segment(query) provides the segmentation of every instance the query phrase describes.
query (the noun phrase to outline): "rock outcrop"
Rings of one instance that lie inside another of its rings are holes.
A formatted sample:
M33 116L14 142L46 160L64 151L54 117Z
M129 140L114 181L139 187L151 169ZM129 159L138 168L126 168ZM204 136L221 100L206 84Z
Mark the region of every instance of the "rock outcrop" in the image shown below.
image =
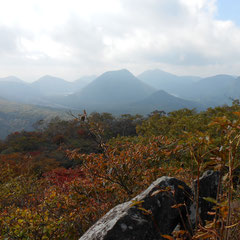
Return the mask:
M163 239L161 235L166 234L170 234L178 224L185 225L186 218L180 219L184 216L186 216L186 206L190 206L190 201L191 189L183 182L174 178L166 177L162 177L157 180L146 190L130 201L119 205L115 207L103 217L84 234L80 239L83 240L124 240L122 239L131 240L152 240ZM177 208L173 208L173 206L181 203L181 207Z
M147 189L130 201L116 206L91 227L79 240L157 240L166 239L161 235L170 235L177 228L187 230L190 238L192 227L196 225L196 203L192 200L197 198L193 195L196 191L197 181L194 182L193 191L183 182L175 178L167 177L161 177L151 184L148 189ZM203 221L207 219L207 212L211 210L213 204L204 200L204 197L216 198L219 181L219 174L212 171L208 171L200 178L199 185L199 212Z
M199 180L199 194L197 194L198 185L198 181L196 179L194 182L194 189L195 203L197 199L197 195L198 195L199 203L199 214L201 219L203 223L207 220L211 220L213 218L208 213L212 208L214 205L214 203L205 200L205 198L209 198L216 199L217 197L218 188L220 175L219 172L215 172L211 170L204 172L202 176Z

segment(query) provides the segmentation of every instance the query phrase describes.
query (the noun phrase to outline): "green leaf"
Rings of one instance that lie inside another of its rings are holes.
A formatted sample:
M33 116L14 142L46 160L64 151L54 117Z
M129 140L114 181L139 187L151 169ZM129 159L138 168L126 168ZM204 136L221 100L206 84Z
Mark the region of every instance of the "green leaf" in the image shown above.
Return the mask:
M217 203L216 199L214 199L210 197L203 197L204 200L212 203L217 204Z

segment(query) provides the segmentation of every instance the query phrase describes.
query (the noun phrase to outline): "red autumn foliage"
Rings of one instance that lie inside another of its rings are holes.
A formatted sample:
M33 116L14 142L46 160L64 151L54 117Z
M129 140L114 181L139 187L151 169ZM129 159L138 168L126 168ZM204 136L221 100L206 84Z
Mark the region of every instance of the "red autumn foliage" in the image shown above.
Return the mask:
M69 185L73 180L81 178L85 178L85 175L83 171L79 169L72 169L58 168L44 174L44 176L50 183L60 187L62 188L66 188L67 190L67 185Z
M83 136L87 133L86 132L84 129L80 128L77 132L79 136Z

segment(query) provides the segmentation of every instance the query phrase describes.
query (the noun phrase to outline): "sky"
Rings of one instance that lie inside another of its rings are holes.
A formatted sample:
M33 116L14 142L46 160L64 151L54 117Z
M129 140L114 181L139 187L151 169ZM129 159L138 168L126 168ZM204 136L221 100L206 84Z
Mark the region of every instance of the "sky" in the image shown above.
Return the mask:
M187 75L208 76L218 74L225 74L240 75L240 19L239 15L240 9L240 0L234 0L89 0L9 0L0 2L0 77L13 75L30 82L34 81L44 75L52 75L71 81L87 75L100 74L106 71L126 68L136 75L148 69L159 69L180 75Z

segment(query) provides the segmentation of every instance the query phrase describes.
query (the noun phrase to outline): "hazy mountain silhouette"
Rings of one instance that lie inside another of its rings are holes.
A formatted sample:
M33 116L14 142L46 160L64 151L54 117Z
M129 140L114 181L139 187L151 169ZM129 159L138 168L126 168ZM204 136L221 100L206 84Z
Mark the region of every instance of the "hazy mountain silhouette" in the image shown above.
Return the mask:
M46 79L35 84L27 83L15 77L7 77L0 80L0 97L10 101L28 104L33 104L45 106L56 107L62 107L60 106L55 104L52 100L47 98L48 94L53 95L55 95L58 90L59 88L59 81L55 81L55 87L57 90L50 91L55 88L51 88L51 83L48 84Z
M95 107L104 106L106 109L112 106L126 104L126 103L135 102L144 98L148 96L153 93L155 89L149 86L138 79L131 73L127 70L124 69L122 70L105 72L100 76L93 81L80 91L65 98L66 102L70 105L76 107L80 107L93 106Z
M28 103L30 102L34 103L37 99L41 98L42 94L39 90L35 89L29 84L25 83L21 81L15 81L17 82L11 81L0 81L0 96L8 100L12 101L16 101Z
M163 90L175 95L184 95L185 93L186 87L188 88L197 81L201 79L200 77L192 76L179 76L163 71L159 69L154 69L156 70L150 70L146 71L139 75L138 76L139 79L159 90Z
M34 88L42 92L45 96L64 95L68 95L76 92L80 90L88 84L94 79L97 77L95 76L88 76L80 78L73 82L71 82L64 80L64 79L48 75L46 75L31 84Z
M19 78L18 78L14 76L7 76L9 77L0 78L0 82L11 82L20 83L24 83L24 81Z
M146 98L129 106L131 110L135 113L147 114L155 110L162 110L166 112L168 112L184 108L194 109L194 108L198 110L202 110L207 107L203 105L193 101L187 100L173 96L162 90L157 91L153 93L153 94Z
M235 81L236 78L230 75L218 75L205 78L201 78L192 76L178 76L157 69L146 71L138 76L145 82L157 88L157 89L161 89L181 98L196 101L205 105L210 106L214 106L231 103L231 98L235 98L240 96L238 92L239 87L234 85L238 85Z
M58 96L62 97L71 94L80 90L89 83L96 77L94 76L87 76L79 79L73 82L68 82L63 79L52 76L47 75L43 77L32 83L28 83L16 77L12 76L7 77L3 78L0 78L0 96L10 101L14 101L22 103L30 104L34 104L53 107L64 107L64 106L54 103L53 99Z
M188 88L188 92L186 93L185 98L192 99L206 104L211 106L215 106L224 104L231 103L231 102L230 98L233 97L233 92L230 90L234 88L235 78L235 77L228 75L215 75L217 76L208 77L200 80L193 85Z
M54 95L63 95L67 94L72 93L72 92L74 88L72 83L64 80L65 79L55 77L47 75L40 78L40 79L32 83L32 87L40 91L45 95L49 96Z
M229 75L218 75L200 79L202 78L191 76L179 76L159 70L160 69L146 71L139 75L140 80L127 70L122 70L105 72L98 77L94 76L89 76L81 78L73 82L69 82L57 77L47 75L32 83L27 83L16 77L12 76L4 78L0 78L0 97L4 99L21 103L28 103L56 108L79 109L87 109L89 112L94 111L104 111L114 113L148 113L154 110L172 111L181 108L194 108L201 109L203 106L208 107L226 104L230 104L233 99L240 97L240 77L237 78Z
M240 77L237 77L237 79L236 77L228 90L226 94L227 96L231 96L229 97L235 99L240 99ZM231 100L232 99L228 100L231 101Z
M85 76L78 79L73 82L72 83L74 88L74 92L78 91L85 87L86 86L91 82L97 78L97 76L96 75L93 75L89 76Z
M214 91L217 94L224 94L229 87L234 83L235 79L235 77L228 75L217 75L215 76L209 77L202 79L199 81L195 83L195 85L198 90L201 94L212 95L210 94L215 94Z

